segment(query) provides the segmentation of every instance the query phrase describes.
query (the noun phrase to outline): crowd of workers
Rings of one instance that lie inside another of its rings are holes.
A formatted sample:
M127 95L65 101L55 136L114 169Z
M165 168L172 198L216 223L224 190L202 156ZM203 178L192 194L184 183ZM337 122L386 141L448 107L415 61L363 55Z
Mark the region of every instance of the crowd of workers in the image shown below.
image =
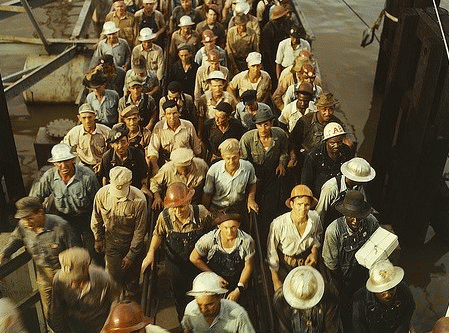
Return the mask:
M53 165L33 186L28 196L16 202L18 224L0 255L0 265L23 245L31 255L36 268L37 282L46 318L53 332L167 332L153 325L137 303L140 295L139 279L146 270L158 268L158 258L163 258L165 271L183 332L254 332L254 319L246 313L251 303L256 248L254 237L258 237L271 275L272 297L279 332L368 332L372 333L409 332L415 306L412 294L403 280L404 271L387 260L379 260L369 270L358 263L354 256L379 226L365 192L365 185L375 177L375 171L365 159L355 156L356 144L354 136L334 113L340 104L331 92L322 91L318 65L305 31L289 2L218 0L161 2L159 12L157 0L119 1L109 4L98 0L93 20L100 39L83 82L89 92L79 110L79 124L70 130L61 142L53 147L49 161ZM256 213L259 235L252 234L250 212ZM438 321L433 332L446 332L447 320ZM25 331L16 319L16 332ZM152 226L149 217L156 214L157 219Z

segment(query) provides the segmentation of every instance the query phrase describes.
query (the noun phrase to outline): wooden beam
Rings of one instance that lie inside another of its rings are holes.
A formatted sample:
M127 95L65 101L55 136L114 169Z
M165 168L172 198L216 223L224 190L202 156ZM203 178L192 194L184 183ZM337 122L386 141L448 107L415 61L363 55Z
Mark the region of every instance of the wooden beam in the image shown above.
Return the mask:
M23 13L25 12L25 9L23 7L15 6L4 5L0 5L0 11L3 12Z

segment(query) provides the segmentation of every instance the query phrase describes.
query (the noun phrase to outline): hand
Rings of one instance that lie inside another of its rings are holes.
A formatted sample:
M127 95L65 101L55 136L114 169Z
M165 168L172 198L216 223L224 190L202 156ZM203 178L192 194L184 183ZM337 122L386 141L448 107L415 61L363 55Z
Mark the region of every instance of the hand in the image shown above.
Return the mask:
M296 159L291 159L288 161L287 168L291 168L289 169L296 167L297 163Z
M248 208L248 212L251 212L251 210L255 211L257 214L259 210L259 207L255 200L253 199L248 199L247 208Z
M132 262L131 261L128 257L124 257L122 261L121 268L123 270L128 269L131 265Z
M154 198L151 208L154 210L162 209L163 207L163 202L159 194L156 195L155 193Z
M99 162L95 164L92 168L94 172L94 173L98 173L100 170L101 162Z
M144 194L145 194L150 198L152 198L153 194L152 193L148 188L146 185L142 185L141 190Z
M316 263L317 263L318 259L316 254L312 252L312 253L309 254L305 261L304 265L309 266L315 267Z
M94 248L97 253L101 253L104 252L104 241L95 241Z
M279 164L276 169L276 174L279 176L284 176L286 172L286 169L284 165L283 164Z
M233 291L228 294L227 299L233 301L237 301L239 299L240 295L240 290L237 288L233 290Z
M146 257L144 259L142 263L141 270L142 275L148 267L150 266L151 270L153 268L154 264L154 255L149 253L148 253Z
M228 284L229 284L227 280L220 276L220 284L222 287L223 288L227 288Z

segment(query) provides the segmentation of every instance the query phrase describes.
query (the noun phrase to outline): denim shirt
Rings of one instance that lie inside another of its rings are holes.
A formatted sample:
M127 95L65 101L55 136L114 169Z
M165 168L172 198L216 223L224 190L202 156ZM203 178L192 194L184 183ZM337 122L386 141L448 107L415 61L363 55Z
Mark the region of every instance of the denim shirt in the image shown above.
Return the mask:
M69 214L77 216L91 212L94 198L96 193L100 187L98 180L92 170L87 167L80 165L75 165L75 174L71 181L67 184L64 183L55 167L47 170L41 178L32 188L29 195L38 198L42 201L48 196L53 195L56 209L63 214Z
M89 93L86 98L86 102L96 111L97 115L97 122L98 122L107 126L111 127L118 122L118 110L119 96L117 92L112 90L106 89L104 96L101 102L99 102L94 92Z

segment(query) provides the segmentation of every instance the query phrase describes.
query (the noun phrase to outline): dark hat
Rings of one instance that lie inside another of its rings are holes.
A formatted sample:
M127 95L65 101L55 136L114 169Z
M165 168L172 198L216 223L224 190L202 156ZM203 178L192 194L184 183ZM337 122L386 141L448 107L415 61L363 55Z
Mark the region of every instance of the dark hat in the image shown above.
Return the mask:
M295 94L301 93L302 94L307 95L311 97L313 97L314 93L312 84L308 82L304 81L299 85L295 91Z
M236 25L246 25L249 19L248 19L247 15L241 14L237 14L234 19L235 26Z
M372 210L371 206L365 201L362 193L358 191L352 190L348 190L343 201L336 204L335 208L341 213L346 216L358 218L363 218L370 214Z
M191 45L186 43L184 43L180 44L177 48L177 50L178 52L182 50L187 50L191 53L193 53L193 49Z
M180 83L177 81L173 81L168 84L167 89L168 91L176 93L178 92L182 92L183 90L181 83Z
M119 124L114 125L109 133L107 140L108 143L113 143L124 137L128 135L129 131L126 127L126 125L122 123L117 123Z
M138 74L142 73L146 71L146 61L145 57L141 55L141 56L132 59L132 68L135 73Z
M83 81L83 85L89 88L97 88L101 86L106 84L106 80L107 80L103 73L94 69L94 70L87 73L84 77Z
M20 199L15 203L17 210L14 216L16 218L20 219L29 216L43 208L43 207L39 199L34 197L25 197Z
M222 101L214 108L219 111L224 112L228 115L231 115L233 111L233 107L229 103Z
M219 20L220 18L220 16L221 14L219 6L215 4L212 4L208 6L208 10L213 10L217 15Z
M213 224L217 226L226 221L233 220L235 220L241 222L241 216L239 213L233 212L232 212L221 211L217 212L214 219Z
M304 30L299 27L300 26L294 25L293 25L289 31L289 35L298 38L302 38L300 37L304 36Z
M256 100L257 92L256 90L246 90L246 91L242 93L241 98L244 104L245 105L249 105L253 103Z
M264 107L265 108L259 108L256 113L254 117L254 120L255 124L259 124L273 119L275 117L269 107L268 108Z
M164 111L169 108L178 107L178 106L177 102L173 100L167 99L162 105L162 107Z
M100 64L109 65L114 65L114 59L112 55L110 54L105 54L100 60Z

